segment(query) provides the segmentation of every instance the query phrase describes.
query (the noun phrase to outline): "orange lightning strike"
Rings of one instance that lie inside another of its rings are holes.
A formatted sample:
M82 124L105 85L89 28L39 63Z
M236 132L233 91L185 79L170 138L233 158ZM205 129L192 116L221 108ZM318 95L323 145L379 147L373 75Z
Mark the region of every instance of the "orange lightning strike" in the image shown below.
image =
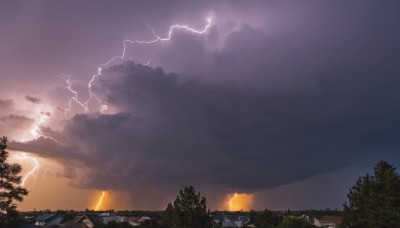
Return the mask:
M97 211L99 210L103 202L103 198L105 197L105 191L102 191L102 193L100 197L97 202L96 206L94 210Z
M38 171L40 165L39 164L38 160L35 158L33 158L34 164L35 164L34 168L27 173L22 180L21 184L19 185L24 186L25 184L25 183L29 178L30 177L33 175L34 175L35 172Z
M229 200L229 210L232 211L233 209L233 202L237 197L237 193L235 193L233 197Z
M39 161L38 162L37 158L33 158L24 153L20 153L22 154L15 154L14 157L21 161L19 162L20 164L22 160L32 159L34 164L34 167L23 177L21 181L20 186L24 186L27 180L31 177L37 178L36 177L36 176L39 170L40 166Z

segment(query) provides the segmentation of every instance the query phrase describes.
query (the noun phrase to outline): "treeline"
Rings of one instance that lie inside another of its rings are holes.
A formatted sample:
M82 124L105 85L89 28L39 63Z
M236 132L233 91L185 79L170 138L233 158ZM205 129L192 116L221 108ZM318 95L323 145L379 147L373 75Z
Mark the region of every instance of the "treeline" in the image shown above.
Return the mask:
M276 228L285 227L297 227L301 228L305 227L313 227L314 222L314 218L318 219L324 216L342 216L344 212L336 210L331 210L328 208L324 210L315 210L293 211L289 210L283 211L273 211L266 209L263 211L258 211L252 210L247 213L251 224L253 224L257 227L263 228L264 227L278 227Z

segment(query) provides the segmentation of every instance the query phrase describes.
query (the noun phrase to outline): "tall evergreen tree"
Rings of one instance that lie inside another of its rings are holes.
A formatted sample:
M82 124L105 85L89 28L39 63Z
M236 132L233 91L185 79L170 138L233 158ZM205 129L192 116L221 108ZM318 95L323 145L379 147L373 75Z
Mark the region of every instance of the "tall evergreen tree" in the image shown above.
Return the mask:
M18 222L18 215L16 211L16 206L14 203L14 201L22 202L24 196L28 194L27 190L19 185L21 182L21 176L19 175L21 171L21 166L18 164L11 164L7 163L7 159L10 154L6 151L7 145L7 138L3 136L0 140L0 211L5 212L6 216L5 224L0 224L0 227L18 227L14 225Z
M200 196L200 192L196 194L195 190L193 186L187 186L182 190L180 192L173 204L169 204L167 208L165 213L164 220L169 227L194 228L205 228L212 227L212 222L211 218L207 212L206 199Z
M348 197L348 201L344 205L344 217L342 223L342 227L367 228L373 228L377 227L384 228L392 228L399 227L400 221L400 178L394 166L385 161L380 160L374 168L374 175L367 175L359 178L357 182L350 190Z

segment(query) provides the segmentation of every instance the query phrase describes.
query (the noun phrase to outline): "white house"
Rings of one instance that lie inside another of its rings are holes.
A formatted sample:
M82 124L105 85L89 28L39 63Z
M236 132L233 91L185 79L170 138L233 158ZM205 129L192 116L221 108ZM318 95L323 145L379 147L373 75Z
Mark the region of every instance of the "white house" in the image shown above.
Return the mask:
M340 223L341 223L342 219L342 217L338 216L324 216L319 219L314 219L314 226L324 228L337 228Z

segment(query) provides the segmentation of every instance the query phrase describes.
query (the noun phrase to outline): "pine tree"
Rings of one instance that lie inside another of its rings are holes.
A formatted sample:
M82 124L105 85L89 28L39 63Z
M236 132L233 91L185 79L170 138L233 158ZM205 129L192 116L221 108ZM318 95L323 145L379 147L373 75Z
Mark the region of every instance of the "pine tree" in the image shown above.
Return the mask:
M400 221L400 177L394 166L385 161L380 161L374 168L374 176L368 175L359 178L356 184L350 190L348 197L349 202L344 204L344 217L342 223L342 227L369 228L377 227L386 228L399 227Z
M16 206L14 203L14 201L22 202L24 196L28 194L27 190L19 185L21 182L21 177L19 174L23 168L18 164L11 164L7 163L7 159L10 154L6 151L7 145L7 138L3 136L0 140L0 211L7 213L6 214L6 224L1 224L0 223L1 227L12 227L18 219L18 215L16 212Z
M164 223L168 225L169 228L179 228L180 226L180 219L175 209L171 203L169 203L163 215L163 219Z
M200 192L196 194L195 190L193 186L187 186L182 190L180 192L173 204L169 204L166 210L164 219L169 227L195 228L205 228L212 227L212 222L211 218L207 212L206 199L200 196Z

